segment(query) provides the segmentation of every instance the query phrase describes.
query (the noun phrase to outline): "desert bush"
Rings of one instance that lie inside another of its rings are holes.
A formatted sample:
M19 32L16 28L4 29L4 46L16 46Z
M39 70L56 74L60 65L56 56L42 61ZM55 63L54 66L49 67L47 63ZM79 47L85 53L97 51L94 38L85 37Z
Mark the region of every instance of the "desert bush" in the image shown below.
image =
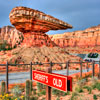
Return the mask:
M7 42L5 39L3 42L2 40L2 43L0 45L0 51L2 51L3 49L3 51L7 50L11 50L12 48Z
M98 78L96 77L92 77L94 78L91 78L92 85L96 84L98 82Z
M20 85L16 85L11 91L12 93L15 97L19 97L21 95L22 91L19 86Z
M97 100L97 97L94 93L93 98L95 100Z
M85 86L83 87L85 90L86 88L90 95L92 91L92 87L88 86Z
M98 89L100 92L100 83L98 82L96 82L96 83L92 85L93 90L94 89Z
M83 88L79 86L78 85L75 89L75 91L79 93L83 92Z
M57 97L56 100L60 100L60 97Z
M53 94L57 96L63 96L67 95L67 92L64 92L53 88L52 91Z
M45 89L44 91L43 89L41 92L42 95L45 95L46 93Z
M40 99L43 100L47 100L44 98Z
M77 100L77 97L75 97L79 95L78 94L77 92L73 92L71 97L70 100Z
M78 86L80 91L82 91L83 86L86 84L86 79L79 79L77 83L77 87Z
M37 88L38 92L41 92L44 87L43 84L42 84L38 82L37 83Z
M38 100L38 97L34 96L36 97L33 96L30 96L30 100Z

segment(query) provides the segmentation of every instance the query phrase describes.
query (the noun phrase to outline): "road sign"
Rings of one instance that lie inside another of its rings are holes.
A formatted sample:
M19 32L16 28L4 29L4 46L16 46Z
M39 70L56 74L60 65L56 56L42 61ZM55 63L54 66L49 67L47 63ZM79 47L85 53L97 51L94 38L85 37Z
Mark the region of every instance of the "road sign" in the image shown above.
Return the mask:
M70 78L66 76L53 73L48 73L40 71L34 70L32 72L33 80L37 81L41 83L49 86L63 91L67 91L68 89L67 88L71 88L71 85L68 87L67 82L68 84L68 78L69 80L72 78ZM72 83L69 81L70 85Z

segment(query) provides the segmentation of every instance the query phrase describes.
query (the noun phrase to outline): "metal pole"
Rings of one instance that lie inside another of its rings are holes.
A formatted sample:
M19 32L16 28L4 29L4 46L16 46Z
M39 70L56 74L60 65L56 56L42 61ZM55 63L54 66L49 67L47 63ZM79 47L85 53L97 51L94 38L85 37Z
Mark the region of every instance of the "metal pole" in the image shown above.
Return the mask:
M8 83L9 85L8 78L8 62L6 62L6 93L8 93Z
M67 73L67 77L69 74L69 61L67 61L66 63Z
M32 80L32 61L30 64L30 80Z
M92 76L93 78L95 73L94 70L94 66L95 62L93 60L92 65Z
M99 62L99 80L100 78L100 60Z
M46 86L46 100L51 100L51 87L50 86ZM52 73L52 63L51 61L50 65L51 66L46 69L46 73Z
M82 61L80 61L80 76L82 79Z

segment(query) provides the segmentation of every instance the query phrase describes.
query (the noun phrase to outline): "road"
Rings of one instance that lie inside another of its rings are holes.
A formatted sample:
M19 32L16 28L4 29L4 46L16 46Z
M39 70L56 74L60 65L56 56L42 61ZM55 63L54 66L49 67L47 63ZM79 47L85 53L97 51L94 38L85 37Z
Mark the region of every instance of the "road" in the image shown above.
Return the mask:
M14 73L9 73L9 82L10 84L15 83L23 83L28 79L30 79L30 73L28 72L18 72ZM63 70L53 71L53 73L62 74L62 75L66 75L67 70L65 69ZM0 74L0 86L1 84L2 79L3 80L6 81L6 75L4 74ZM80 72L80 70L69 70L69 73L70 75L76 73ZM83 69L83 72L87 72L86 68L84 71ZM90 70L90 69L89 68L89 70Z
M81 57L84 61L85 59L90 60L91 59L92 61L100 61L100 53L97 58L89 58L88 55L89 54L76 54L70 53L73 55ZM96 63L97 63L98 62L96 62Z

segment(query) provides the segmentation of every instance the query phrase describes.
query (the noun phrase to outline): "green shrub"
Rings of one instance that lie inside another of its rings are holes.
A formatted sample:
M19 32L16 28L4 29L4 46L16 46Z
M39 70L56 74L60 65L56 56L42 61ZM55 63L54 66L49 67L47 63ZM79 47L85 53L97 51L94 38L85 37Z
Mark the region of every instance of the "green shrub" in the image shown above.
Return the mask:
M19 97L21 95L22 91L19 86L20 85L16 85L11 91L15 97Z
M43 100L47 100L44 98L40 99Z
M96 77L94 77L90 80L92 81L92 85L96 84L98 82L98 78Z
M44 91L43 89L41 92L42 95L45 95L46 93L45 89Z
M0 45L0 51L2 51L3 49L3 51L7 50L11 50L13 48L7 43L6 39L5 41L4 39Z
M33 89L33 94L36 95L36 89Z
M53 94L57 96L63 96L67 95L67 92L64 92L53 88L52 91Z
M44 87L43 84L42 84L38 82L37 83L37 88L38 92L41 92Z
M80 79L79 81L78 79L77 85L81 87L85 85L86 81L86 79Z
M38 100L38 97L30 96L30 99L28 100Z
M70 100L74 100L78 97L75 97L79 95L78 94L77 92L73 92Z
M60 97L57 97L56 100L60 100Z
M75 88L75 91L79 93L83 92L83 91L82 87L78 86Z
M93 95L93 99L96 100L97 100L97 96L95 95Z
M100 92L100 83L98 82L96 82L96 83L92 85L93 90L94 89L98 89Z
M83 88L87 89L89 93L90 95L92 91L92 88L88 86L84 86Z

